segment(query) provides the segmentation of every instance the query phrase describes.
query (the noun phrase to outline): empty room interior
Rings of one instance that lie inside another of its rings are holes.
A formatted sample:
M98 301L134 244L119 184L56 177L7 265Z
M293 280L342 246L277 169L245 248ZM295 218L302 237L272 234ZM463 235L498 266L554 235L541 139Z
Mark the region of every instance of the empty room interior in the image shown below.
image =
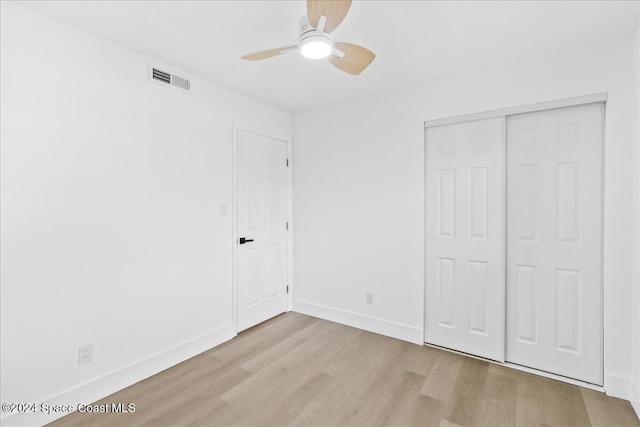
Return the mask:
M5 426L217 426L640 426L640 1L353 1L347 0L231 1L50 1L0 1L1 424Z

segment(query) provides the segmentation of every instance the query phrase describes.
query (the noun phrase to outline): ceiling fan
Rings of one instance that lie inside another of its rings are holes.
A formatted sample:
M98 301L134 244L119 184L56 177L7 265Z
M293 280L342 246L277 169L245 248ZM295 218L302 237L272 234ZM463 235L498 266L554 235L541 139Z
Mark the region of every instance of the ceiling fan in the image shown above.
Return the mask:
M265 59L298 50L305 58L316 59L328 58L329 62L340 70L353 75L358 75L374 60L375 54L364 47L354 44L342 42L333 42L330 35L343 21L351 5L352 0L307 0L307 16L300 18L299 31L299 43L295 45L262 51L242 56L242 59L253 61Z

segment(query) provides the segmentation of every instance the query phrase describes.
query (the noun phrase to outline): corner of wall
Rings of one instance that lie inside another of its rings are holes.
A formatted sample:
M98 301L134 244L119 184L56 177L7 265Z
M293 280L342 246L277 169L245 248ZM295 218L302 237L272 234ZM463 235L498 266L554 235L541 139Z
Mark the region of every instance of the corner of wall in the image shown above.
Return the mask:
M640 385L637 381L632 381L630 385L630 392L629 399L631 404L635 411L639 419L640 417Z
M630 400L639 418L640 418L640 310L640 219L637 224L636 240L638 244L637 247L636 280L635 284L636 288L636 306L634 311L636 314L636 323L635 364L635 377L632 386L633 389L630 398ZM637 151L636 156L637 190L636 195L638 199L637 204L637 213L636 218L640 218L640 173L638 170L640 167L640 1L638 5L638 25L636 31L635 44L636 62L635 60L636 90L636 112L635 116L637 133L636 136L636 147Z
M629 386L629 400L640 419L640 297L640 170L640 57L640 3L638 3L636 13L637 25L634 42L634 64L635 84L634 103L635 111L634 115L635 119L635 176L634 178L636 190L634 196L634 217L636 218L634 226L634 256L636 260L632 277L633 283L632 304L633 308L632 329L632 376Z
M293 304L293 311L315 317L343 324L349 326L409 342L416 344L423 345L424 341L423 330L412 326L374 317L322 305L294 299Z

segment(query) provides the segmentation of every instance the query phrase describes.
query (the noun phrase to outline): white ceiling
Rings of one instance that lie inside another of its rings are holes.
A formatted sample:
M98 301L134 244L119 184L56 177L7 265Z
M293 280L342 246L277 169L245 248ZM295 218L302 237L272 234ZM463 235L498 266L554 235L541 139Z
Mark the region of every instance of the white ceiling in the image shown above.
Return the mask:
M490 65L500 61L535 56L541 52L617 36L634 31L638 21L638 4L633 1L502 2L458 1L355 1L342 25L333 32L334 41L345 41L360 44L372 50L378 57L360 76L352 76L339 71L325 60L314 61L303 58L296 52L258 62L240 60L241 55L265 49L296 44L298 19L307 13L304 0L276 1L48 1L20 2L27 7L218 84L291 112L295 112L378 94Z

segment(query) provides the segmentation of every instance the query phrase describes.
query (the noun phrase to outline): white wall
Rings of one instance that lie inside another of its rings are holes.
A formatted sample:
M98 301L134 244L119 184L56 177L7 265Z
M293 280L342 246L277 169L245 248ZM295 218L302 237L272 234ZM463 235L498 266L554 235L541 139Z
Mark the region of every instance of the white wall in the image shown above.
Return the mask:
M634 237L636 259L634 272L635 294L633 299L636 303L633 313L634 318L633 323L633 348L632 352L633 370L630 399L638 415L640 416L640 172L640 168L636 168L636 183L637 187L635 205L635 217L636 219ZM635 101L636 139L636 154L637 164L640 165L640 1L637 5L639 21L635 36L635 71L636 81L635 92L636 96Z
M231 218L232 190L232 120L289 140L291 131L291 115L190 76L193 88L189 95L147 81L148 58L49 19L10 2L1 2L1 266L1 373L2 402L27 402L88 403L234 336L232 323ZM77 365L78 346L93 342L93 363ZM47 419L10 417L9 423L40 424ZM219 217L219 205L227 205L229 216Z
M493 68L430 83L384 96L368 98L336 107L314 110L294 115L294 220L295 224L294 283L294 309L418 342L422 341L424 271L423 144L423 120L433 119L600 92L609 92L606 121L605 294L606 337L605 366L607 392L628 397L631 373L632 267L638 258L633 252L634 213L629 204L637 190L633 172L640 164L634 153L634 37L629 36L597 45L578 46L529 58L518 58ZM375 292L375 305L365 305L365 291Z

